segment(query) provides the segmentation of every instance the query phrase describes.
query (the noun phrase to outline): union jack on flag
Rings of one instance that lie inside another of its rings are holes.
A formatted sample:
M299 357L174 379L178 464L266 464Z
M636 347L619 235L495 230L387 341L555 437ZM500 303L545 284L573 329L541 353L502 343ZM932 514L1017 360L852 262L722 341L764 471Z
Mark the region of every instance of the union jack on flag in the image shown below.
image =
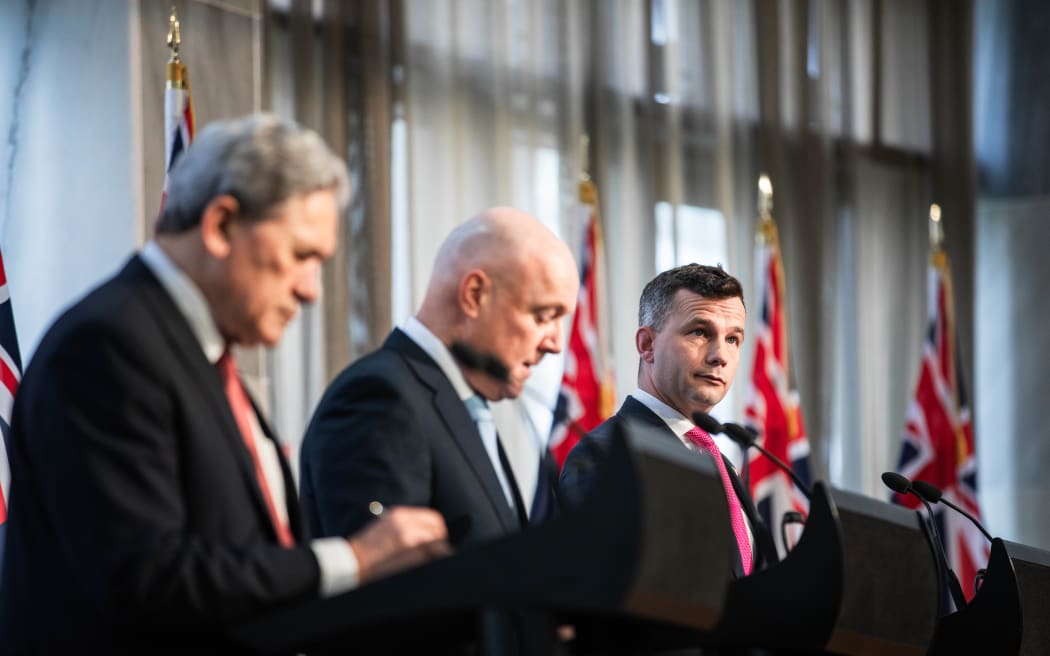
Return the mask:
M7 502L10 483L10 471L6 444L9 434L14 397L16 390L21 379L22 367L10 298L2 257L0 253L0 530L7 520ZM2 532L0 532L0 553L2 553Z
M908 409L898 470L905 478L924 480L940 488L946 498L980 519L977 489L975 446L970 410L955 344L956 334L952 289L947 254L936 245L931 254L927 277L928 326L924 340L921 365L913 399ZM989 546L980 530L958 513L946 512L942 504L933 505L935 518L952 568L958 575L968 601L974 594L972 583L978 570L986 565L989 557ZM895 502L917 509L921 503L912 495L894 494Z
M574 315L565 356L563 379L554 413L549 447L560 469L571 450L582 436L602 422L611 414L614 397L612 371L606 356L607 351L601 328L602 318L603 267L602 248L596 189L591 180L585 179L580 184L581 211L584 219L584 236L580 260L581 274L576 311Z
M163 211L168 185L168 175L180 155L192 142L194 135L194 115L187 67L179 58L179 48L181 44L181 37L178 19L172 9L168 39L171 56L167 64L167 80L164 99L165 111L164 123L165 127L165 177L160 209Z
M745 411L745 424L756 433L758 443L790 466L803 482L810 483L809 444L804 429L798 395L794 386L789 365L789 351L783 268L780 256L776 226L769 213L765 211L757 246L758 277L761 291L761 314L754 362ZM763 454L757 452L749 464L750 490L757 507L769 527L776 533L784 514L795 510L806 517L809 507L808 500L788 476ZM777 543L781 558L788 552L788 545Z

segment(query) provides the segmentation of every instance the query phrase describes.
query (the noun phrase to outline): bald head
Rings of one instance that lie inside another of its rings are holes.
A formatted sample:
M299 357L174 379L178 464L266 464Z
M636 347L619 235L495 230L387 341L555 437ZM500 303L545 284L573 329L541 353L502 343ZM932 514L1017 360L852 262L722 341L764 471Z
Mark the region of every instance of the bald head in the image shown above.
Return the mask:
M479 351L499 358L510 370L511 379L499 385L470 370L464 372L474 389L491 400L517 396L532 366L546 354L561 351L561 319L575 308L578 285L578 274L574 260L566 244L534 217L513 208L492 208L467 221L451 232L439 250L425 297L417 318L447 345L460 341Z

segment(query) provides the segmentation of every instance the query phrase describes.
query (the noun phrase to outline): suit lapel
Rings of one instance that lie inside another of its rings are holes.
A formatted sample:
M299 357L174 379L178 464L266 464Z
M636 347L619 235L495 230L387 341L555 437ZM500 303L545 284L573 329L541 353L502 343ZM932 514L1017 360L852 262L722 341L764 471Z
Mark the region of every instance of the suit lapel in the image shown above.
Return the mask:
M249 454L226 397L218 371L206 358L191 328L169 294L139 257L135 255L119 275L127 280L138 291L157 320L156 333L164 337L178 355L175 359L184 367L185 388L196 390L204 402L200 405L214 417L214 423L236 462L245 484L249 487L261 524L272 538L276 540L276 533ZM285 487L293 493L295 487Z
M504 529L510 532L520 529L519 521L514 511L509 505L477 428L466 406L459 397L451 383L434 360L420 347L399 329L395 329L385 342L383 348L394 350L402 355L419 380L433 392L432 402L436 413L441 419L450 438L458 447L470 469L483 488Z

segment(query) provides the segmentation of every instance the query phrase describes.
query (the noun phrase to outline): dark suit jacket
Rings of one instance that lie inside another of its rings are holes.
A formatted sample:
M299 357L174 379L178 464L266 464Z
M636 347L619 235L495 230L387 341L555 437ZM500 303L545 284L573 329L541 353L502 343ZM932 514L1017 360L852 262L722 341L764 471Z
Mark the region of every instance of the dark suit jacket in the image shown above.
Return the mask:
M564 464L560 477L560 487L562 499L570 507L579 505L594 484L597 472L608 451L610 440L616 429L628 421L639 423L653 428L663 435L686 448L664 421L641 402L628 396L618 412L585 436L570 452ZM737 475L730 461L722 455L734 489L751 526L754 538L753 563L755 571L777 561L776 549L772 537L757 510L749 493ZM735 575L740 576L743 571L738 553L731 567Z
M194 334L165 289L137 256L121 272L73 306L56 321L38 347L16 396L9 447L12 473L10 513L0 595L0 653L200 653L212 650L234 653L223 642L224 629L269 607L318 595L319 567L309 547L286 549L279 547L251 462L227 402L218 372L206 359ZM291 477L284 464L290 522L298 539L304 537Z
M508 503L469 411L437 364L402 331L395 329L380 349L351 365L336 378L324 395L307 430L301 449L301 498L311 531L318 536L351 534L371 519L367 506L374 500L387 505L416 505L434 508L444 516L452 545L461 546L501 536L520 529L520 521Z

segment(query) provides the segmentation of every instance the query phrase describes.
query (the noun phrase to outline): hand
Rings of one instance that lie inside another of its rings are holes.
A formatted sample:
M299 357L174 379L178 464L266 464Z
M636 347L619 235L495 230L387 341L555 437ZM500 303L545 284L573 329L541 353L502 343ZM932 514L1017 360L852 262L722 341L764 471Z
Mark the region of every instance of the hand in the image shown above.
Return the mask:
M441 515L430 509L415 507L394 507L386 510L377 518L348 539L359 565L359 582L363 583L392 574L406 568L416 566L433 559L447 555L450 551L445 523Z

